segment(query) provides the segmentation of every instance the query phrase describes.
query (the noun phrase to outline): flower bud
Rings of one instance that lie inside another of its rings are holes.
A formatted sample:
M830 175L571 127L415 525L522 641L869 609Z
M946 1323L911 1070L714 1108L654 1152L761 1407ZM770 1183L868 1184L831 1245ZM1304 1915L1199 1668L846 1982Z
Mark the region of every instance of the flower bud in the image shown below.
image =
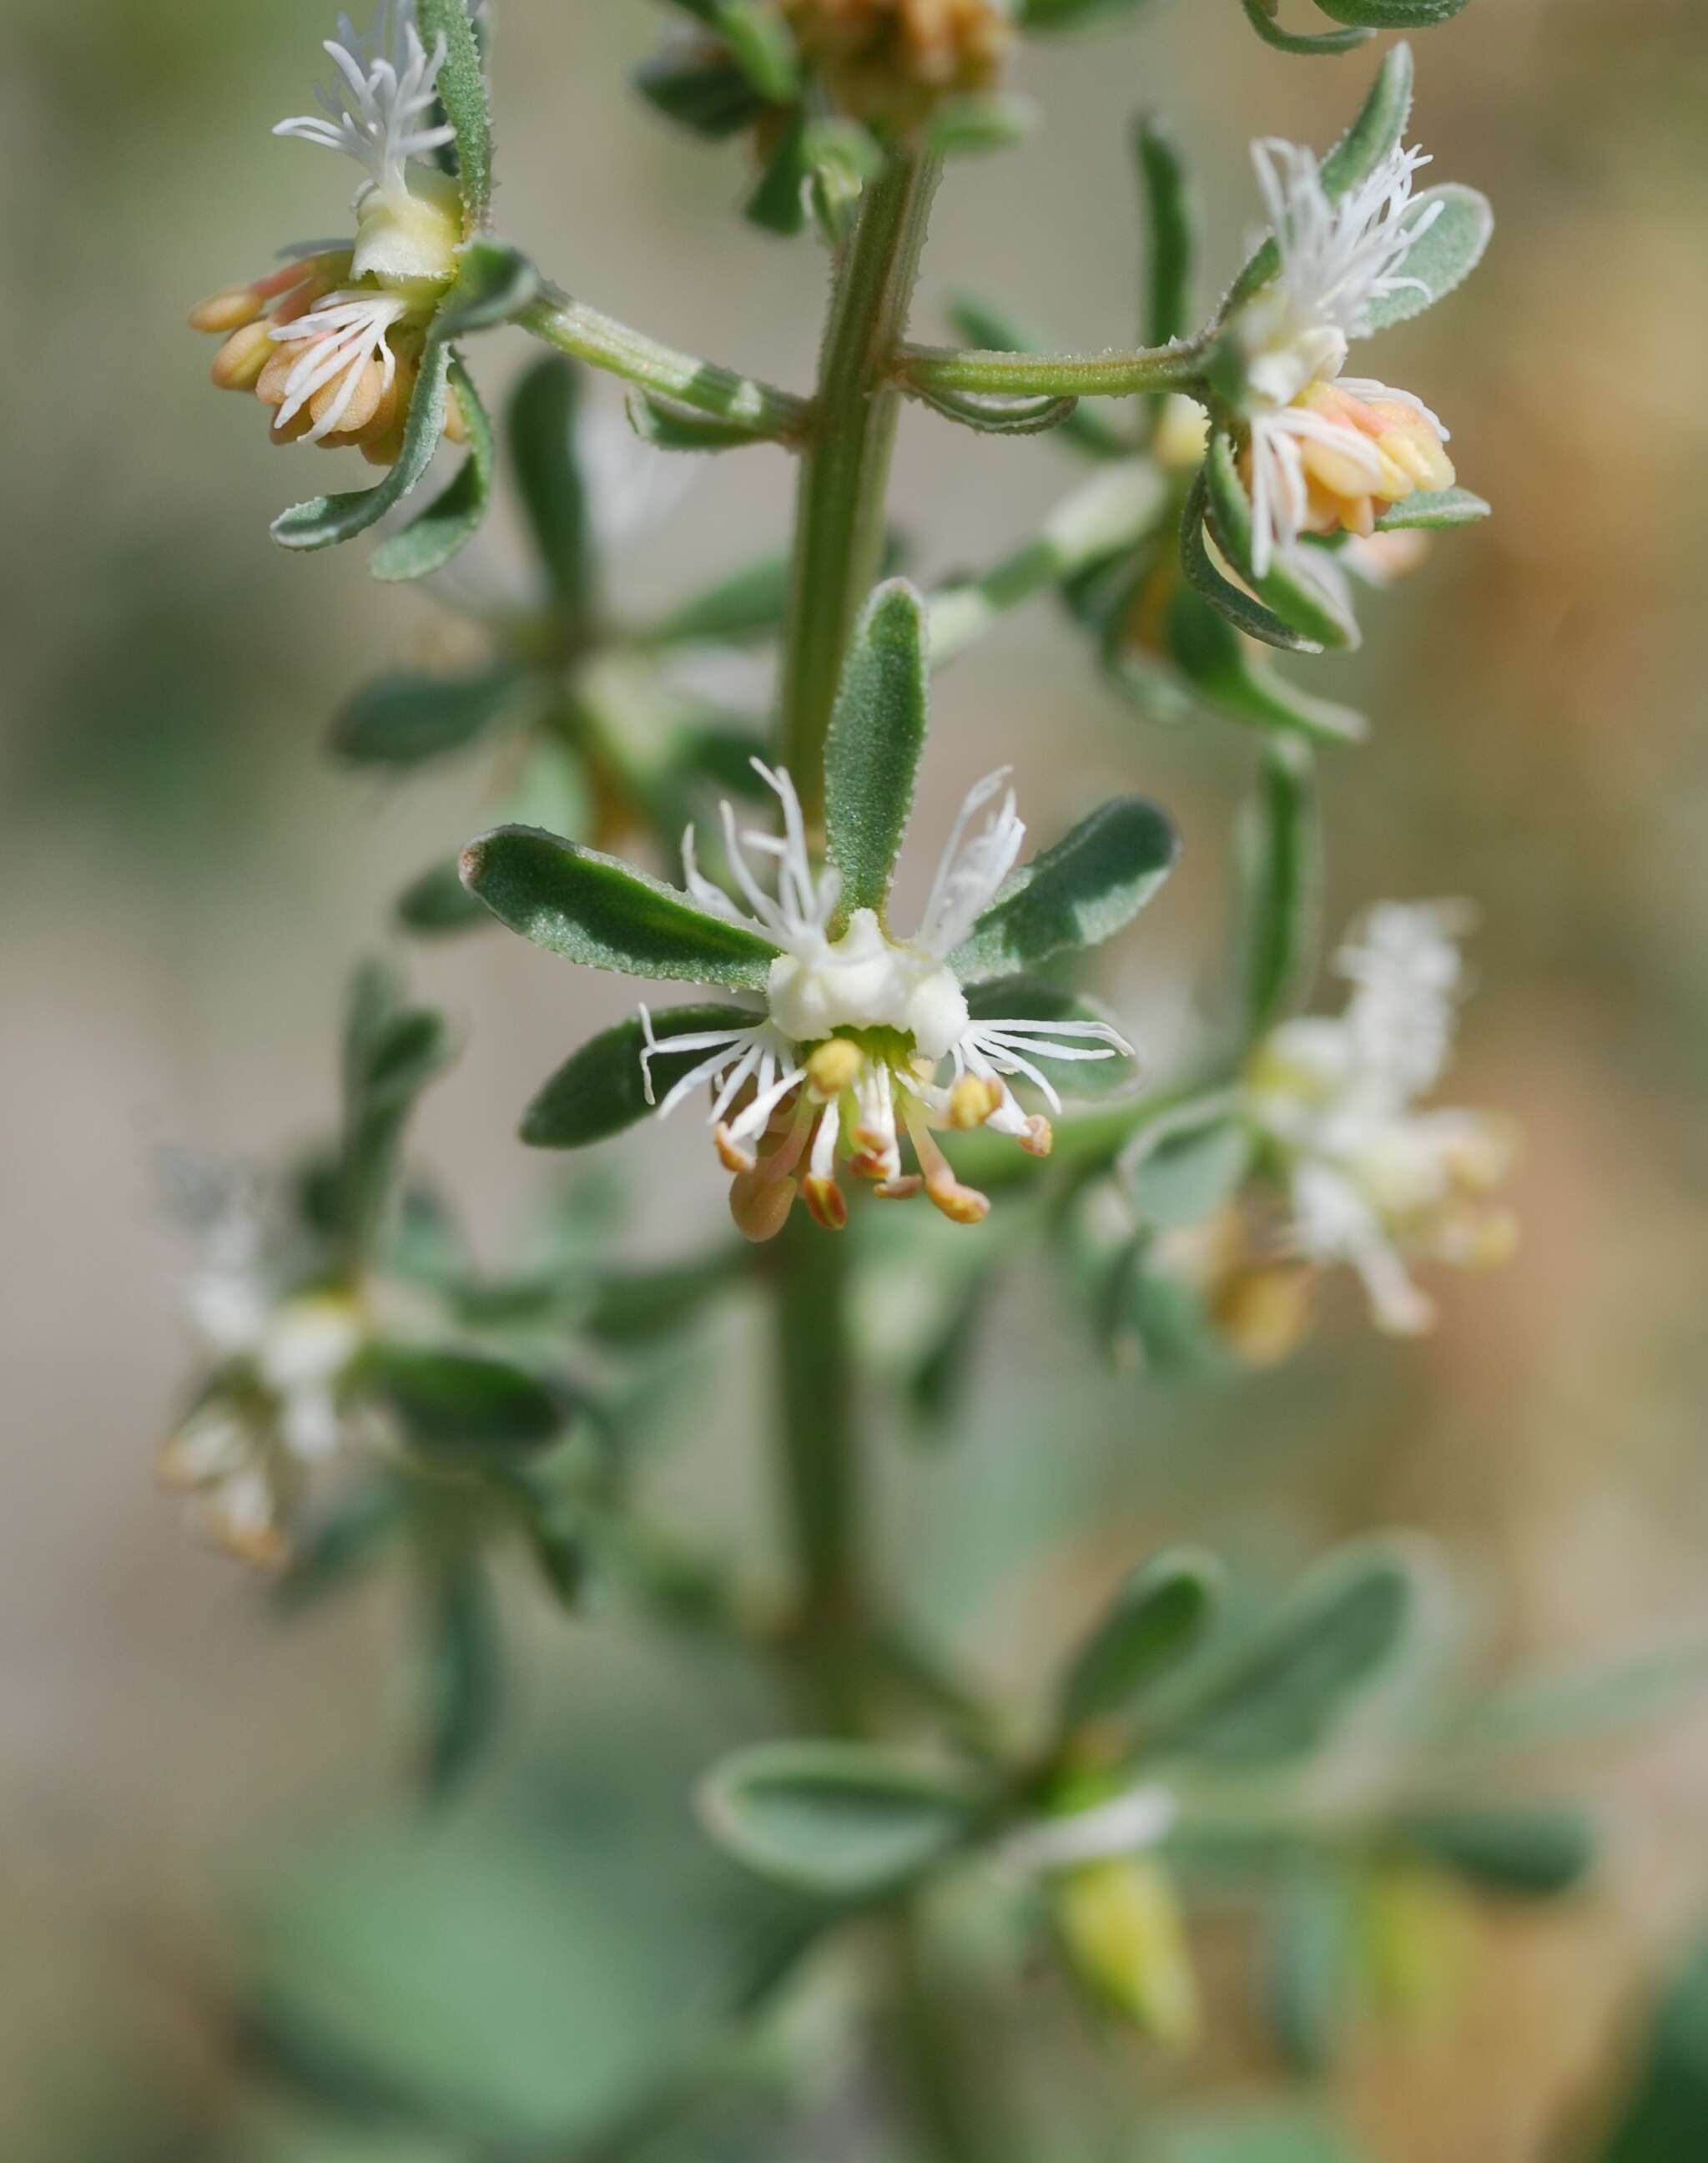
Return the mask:
M1196 2040L1200 2024L1199 1997L1178 1899L1166 1870L1150 1858L1114 1857L1064 1872L1051 1886L1056 1922L1072 1967L1102 2000L1160 2045L1182 2050Z

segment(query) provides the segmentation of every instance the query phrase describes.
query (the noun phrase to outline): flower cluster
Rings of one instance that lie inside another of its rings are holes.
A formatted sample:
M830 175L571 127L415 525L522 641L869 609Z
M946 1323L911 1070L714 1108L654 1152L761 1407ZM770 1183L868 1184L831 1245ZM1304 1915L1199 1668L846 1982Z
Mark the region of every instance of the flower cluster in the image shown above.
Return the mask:
M1413 205L1412 183L1426 154L1397 146L1363 180L1335 199L1328 194L1314 154L1300 146L1272 139L1253 145L1253 158L1280 259L1279 274L1237 317L1249 433L1242 473L1253 507L1253 568L1260 577L1306 533L1370 533L1380 511L1418 491L1439 491L1454 484L1454 470L1443 447L1449 433L1436 416L1409 393L1344 374L1352 341L1369 333L1375 305L1407 289L1428 290L1405 265L1443 211L1439 202Z
M999 0L783 0L804 57L821 72L836 106L856 118L904 131L918 123L943 96L987 91L998 78L1014 33L1009 13Z
M276 1568L290 1559L289 1521L314 1471L337 1453L351 1425L346 1385L372 1333L365 1301L347 1289L300 1281L281 1249L275 1210L255 1191L237 1186L224 1194L203 1232L203 1253L186 1286L185 1307L212 1369L189 1414L166 1441L157 1463L162 1483L191 1495L197 1527L227 1550L259 1567Z
M1310 1265L1350 1265L1364 1281L1378 1326L1395 1333L1413 1333L1431 1325L1434 1309L1408 1274L1412 1260L1484 1267L1506 1258L1516 1238L1512 1212L1491 1197L1512 1166L1515 1139L1506 1123L1472 1110L1417 1108L1439 1081L1449 1061L1464 966L1458 941L1468 922L1463 905L1385 903L1373 909L1338 956L1338 968L1354 987L1340 1017L1292 1019L1271 1032L1253 1059L1244 1085L1247 1112L1280 1169L1288 1199L1289 1246Z
M366 174L354 201L357 233L349 247L294 249L282 269L212 295L191 313L191 327L224 336L212 374L219 388L251 391L274 410L274 439L359 448L370 462L389 465L398 458L427 326L453 277L463 233L463 206L456 182L428 160L453 133L435 118L437 81L445 57L443 38L427 49L417 26L412 0L384 0L372 30L364 38L341 16L338 38L324 45L336 73L317 93L323 112L284 120L274 130L350 156ZM460 440L464 425L454 397L447 401L446 432Z
M788 774L755 764L782 807L783 835L738 830L731 805L721 807L727 863L744 908L699 872L691 828L683 843L688 893L706 914L759 932L780 950L767 984L766 1010L748 1024L658 1039L644 1008L646 1093L653 1101L652 1062L663 1052L699 1055L656 1106L664 1117L702 1084L712 1090L710 1118L720 1159L733 1176L731 1212L747 1237L766 1239L782 1229L798 1191L820 1225L840 1229L848 1212L836 1176L839 1160L891 1200L921 1191L954 1222L977 1223L988 1212L988 1197L957 1180L935 1133L988 1127L1036 1156L1048 1155L1053 1137L1047 1117L1022 1109L1010 1083L1023 1078L1059 1113L1061 1097L1038 1062L1102 1061L1131 1052L1113 1026L1099 1019L976 1019L949 960L1010 877L1026 835L1003 769L984 778L967 794L946 846L917 930L909 940L895 940L870 907L838 919L841 879L834 867L815 872L796 791ZM755 876L752 856L775 863L774 894ZM917 1171L903 1169L902 1137L910 1144Z

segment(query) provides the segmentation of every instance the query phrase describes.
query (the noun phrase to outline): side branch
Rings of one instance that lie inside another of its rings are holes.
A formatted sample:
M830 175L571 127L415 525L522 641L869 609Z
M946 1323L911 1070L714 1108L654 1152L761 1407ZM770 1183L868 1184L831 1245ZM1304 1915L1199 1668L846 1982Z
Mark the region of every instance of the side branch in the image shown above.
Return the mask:
M1203 396L1208 347L1194 340L1150 349L1111 350L1092 354L1045 354L904 345L899 350L896 380L904 391L1059 396L1066 398L1117 397L1173 390Z
M743 429L754 437L789 443L804 432L809 410L806 401L771 385L673 349L548 285L516 319L520 327L560 352L622 378L643 391Z

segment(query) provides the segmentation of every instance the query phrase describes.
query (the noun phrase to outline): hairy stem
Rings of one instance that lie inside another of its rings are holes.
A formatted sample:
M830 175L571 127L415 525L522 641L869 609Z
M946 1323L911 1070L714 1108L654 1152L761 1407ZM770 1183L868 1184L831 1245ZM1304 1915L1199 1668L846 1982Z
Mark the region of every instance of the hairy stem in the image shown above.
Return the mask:
M939 168L929 156L898 157L869 188L837 264L811 422L803 448L781 698L781 756L794 779L809 822L816 825L822 815L824 750L841 668L857 614L882 566L884 501L899 401L890 379L905 327Z
M902 345L896 358L896 379L903 389L1019 395L1121 397L1170 390L1199 395L1208 358L1202 344L1184 343L1153 348L1084 354L1040 354L996 350L965 350Z
M756 437L789 442L799 437L807 423L808 408L804 401L773 385L672 349L549 285L516 319L520 327L560 352L626 380L641 389L713 417L748 427Z

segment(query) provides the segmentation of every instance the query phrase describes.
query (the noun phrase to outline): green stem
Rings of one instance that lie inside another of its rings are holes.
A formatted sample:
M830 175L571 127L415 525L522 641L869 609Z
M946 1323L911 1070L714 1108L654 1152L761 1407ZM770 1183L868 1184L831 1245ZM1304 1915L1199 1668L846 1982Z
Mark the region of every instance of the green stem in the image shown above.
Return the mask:
M1016 395L1119 397L1173 390L1200 395L1208 356L1202 344L1185 343L1160 348L1085 354L1040 354L993 350L964 350L903 345L897 354L896 377L902 389Z
M781 754L813 825L822 818L824 751L841 673L857 615L882 567L884 501L899 399L890 380L909 307L940 166L930 156L899 156L868 189L836 267L810 427L803 445L781 700Z
M847 1308L851 1261L846 1236L825 1232L798 1211L774 1247L779 1407L780 1469L788 1528L797 1575L794 1640L811 1683L815 1716L845 1733L858 1727L858 1647L865 1626L859 1556L861 1505L853 1370Z
M619 376L647 391L719 419L746 427L757 439L794 440L805 427L809 411L804 401L775 386L673 349L548 285L516 319L520 327L560 352Z
M929 616L930 648L934 667L946 664L989 631L1007 610L1116 552L1134 546L1167 516L1169 484L1159 467L1136 457L1101 472L1057 505L1035 537L975 578L944 589L931 597Z

